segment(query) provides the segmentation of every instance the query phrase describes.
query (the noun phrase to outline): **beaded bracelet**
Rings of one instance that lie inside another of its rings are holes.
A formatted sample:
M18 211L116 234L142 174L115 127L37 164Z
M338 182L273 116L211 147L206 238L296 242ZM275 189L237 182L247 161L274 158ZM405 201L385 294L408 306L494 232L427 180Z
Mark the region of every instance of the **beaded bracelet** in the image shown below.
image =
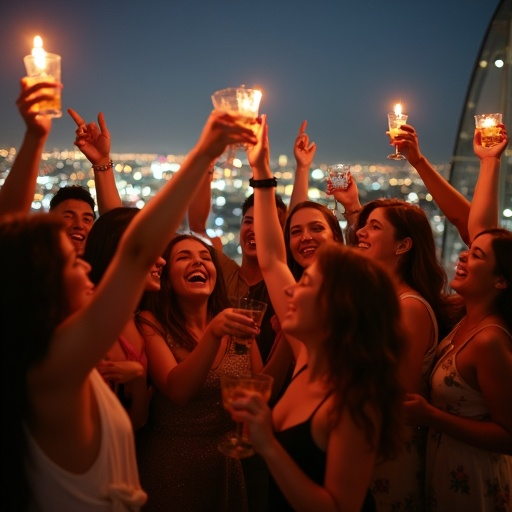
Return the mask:
M108 164L101 165L99 164L92 165L93 170L96 171L106 171L112 168L113 168L113 162L111 159Z
M277 187L277 179L274 177L272 178L256 180L254 178L250 178L249 183L249 185L253 188L268 188Z
M357 209L353 210L345 210L343 213L344 216L348 216L359 213L360 211L360 209Z

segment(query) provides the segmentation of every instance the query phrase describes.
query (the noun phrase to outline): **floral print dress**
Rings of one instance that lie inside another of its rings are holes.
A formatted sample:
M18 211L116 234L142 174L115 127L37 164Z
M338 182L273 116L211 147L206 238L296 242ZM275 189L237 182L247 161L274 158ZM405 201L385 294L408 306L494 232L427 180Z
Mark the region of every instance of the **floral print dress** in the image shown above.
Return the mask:
M473 512L512 512L512 456L489 451L478 448L431 428L428 435L427 446L426 480L427 510L434 512L456 511ZM440 356L431 374L431 401L434 406L444 411L463 417L481 421L489 420L489 412L480 392L468 385L458 373L456 362L456 357L479 331L490 325L483 326L454 351L451 342L460 324L458 324L439 346L438 351ZM504 330L512 340L512 335L500 326L492 325Z

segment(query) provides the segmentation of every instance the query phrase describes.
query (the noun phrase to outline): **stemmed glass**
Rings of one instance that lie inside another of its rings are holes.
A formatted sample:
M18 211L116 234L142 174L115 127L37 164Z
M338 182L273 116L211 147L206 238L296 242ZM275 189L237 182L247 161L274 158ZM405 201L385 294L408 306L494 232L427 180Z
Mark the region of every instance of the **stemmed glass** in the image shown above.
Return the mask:
M390 136L391 142L394 142L395 138L399 135L401 126L406 123L408 115L402 113L402 108L399 103L395 105L394 112L388 113L389 136ZM397 145L395 143L395 152L387 156L388 159L399 160L405 159L405 156L399 152Z
M335 164L327 167L327 177L329 185L329 192L331 193L337 190L346 190L349 188L351 181L351 177L350 173L351 167L350 165L342 164ZM337 201L334 197L334 205L332 211L335 217L337 217Z
M242 297L244 298L231 298L230 301L232 306L237 312L245 315L253 320L257 327L261 327L262 320L267 308L267 303L253 299ZM253 336L242 338L233 336L232 339L235 345L235 353L240 354L248 354L251 346L255 339Z
M221 376L221 386L223 407L230 412L232 402L242 397L253 394L260 395L266 403L269 400L272 392L273 379L270 375L253 373L245 376L225 374ZM243 422L236 422L236 431L230 433L217 447L224 455L237 458L245 458L254 454L254 450L248 438L244 433L244 426Z
M242 122L250 128L254 125L258 116L260 102L262 97L262 92L257 89L248 89L243 85L237 88L226 88L215 92L212 96L212 102L215 110L225 112L234 115L242 116ZM228 164L233 162L235 158L237 149L242 148L244 145L231 145L226 151L225 160Z

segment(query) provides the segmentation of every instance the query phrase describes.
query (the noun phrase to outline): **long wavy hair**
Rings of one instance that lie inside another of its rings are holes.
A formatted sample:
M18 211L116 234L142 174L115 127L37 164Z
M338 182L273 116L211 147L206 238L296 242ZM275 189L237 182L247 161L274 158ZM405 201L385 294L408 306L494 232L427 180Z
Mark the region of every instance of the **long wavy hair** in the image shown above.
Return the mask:
M491 245L496 261L494 272L496 276L502 276L505 280L508 286L499 294L495 305L497 313L502 317L512 332L512 232L502 228L493 228L484 230L476 235L473 241L480 236L485 234L489 234L493 237Z
M110 263L115 253L120 240L126 229L136 214L140 211L138 208L124 207L117 207L101 215L92 227L88 235L84 252L83 259L91 265L91 271L89 275L90 280L96 285L99 283Z
M369 260L352 248L339 244L328 242L319 249L316 262L323 277L319 292L319 305L325 313L322 317L329 334L319 347L328 365L327 378L334 393L336 406L332 415L335 422L347 408L356 424L364 431L369 443L374 446L379 457L383 459L395 456L402 440L402 419L401 414L404 390L399 378L399 369L405 349L405 345L400 322L400 308L393 284L387 273L380 265ZM377 412L378 420L368 415L368 409Z
M198 342L186 327L186 321L172 286L169 274L170 257L173 247L178 243L184 240L192 240L201 243L209 252L213 263L217 271L217 278L213 291L208 299L207 312L209 320L229 306L226 289L216 251L202 240L192 235L184 234L175 237L168 245L162 257L167 261L162 272L161 289L157 292L148 292L144 294L140 309L150 311L159 323L163 331L159 333L166 339L188 350L193 350ZM145 325L154 330L156 326L139 315L135 318L141 331Z
M24 432L23 421L30 417L31 409L27 386L27 371L44 359L48 351L52 336L56 328L70 313L63 282L64 254L61 244L63 229L61 221L48 213L28 216L3 218L0 222L0 267L3 271L0 292L0 342L2 347L4 366L2 370L2 405L9 419L3 422L2 465L3 496L7 503L16 503L17 510L26 510L30 497L30 489L25 470L25 459L27 455L27 446Z
M330 210L322 204L307 200L297 204L288 215L285 223L284 232L285 244L286 248L287 264L296 280L300 279L304 270L302 266L297 263L292 254L290 247L290 228L293 215L298 211L305 208L309 208L317 210L322 213L333 235L334 241L343 244L344 242L343 234L339 222Z
M421 208L398 199L379 199L367 203L360 212L356 223L357 230L365 226L370 213L378 208L382 208L386 219L391 223L395 231L394 236L397 241L402 240L408 237L412 240L412 247L406 252L401 255L397 270L402 280L424 297L433 309L438 322L440 336L444 337L451 329L458 318L453 319L454 311L453 301L449 297L447 274L437 258L435 241L430 223L426 214Z

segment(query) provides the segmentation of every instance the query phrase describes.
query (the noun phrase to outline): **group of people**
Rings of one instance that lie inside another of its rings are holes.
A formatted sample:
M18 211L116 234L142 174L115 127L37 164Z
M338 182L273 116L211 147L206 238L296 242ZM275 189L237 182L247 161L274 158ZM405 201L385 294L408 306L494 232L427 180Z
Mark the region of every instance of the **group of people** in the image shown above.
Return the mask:
M3 379L6 408L10 413L3 451L6 499L20 510L156 510L213 511L319 510L378 511L512 511L512 233L498 227L497 204L500 158L508 143L505 125L501 125L501 143L485 148L475 131L474 150L480 161L480 175L471 203L439 175L420 151L416 129L406 124L395 142L421 177L444 214L457 228L470 249L462 253L451 284L438 261L430 223L422 209L397 199L380 199L361 206L355 180L344 190L327 188L344 208L346 232L329 209L307 198L308 173L316 151L303 123L293 146L297 167L292 197L287 207L275 191L276 181L270 169L269 131L264 114L251 127L235 116L213 111L181 168L141 210L124 207L118 195L110 155L110 135L102 113L95 124L68 110L77 125L75 144L91 162L97 187L98 220L93 199L80 187L64 187L53 198L49 214L29 214L42 152L52 121L34 112L33 105L48 98L52 81L30 86L23 80L17 105L28 129L0 195L0 265L6 270L0 293L0 330L7 361ZM210 205L212 166L229 144L246 145L254 192L244 203L240 232L241 265L224 256L220 240L207 240L205 227ZM220 376L239 372L268 373L275 378L270 403L255 393L240 395L225 411L221 401ZM257 456L244 460L224 456L216 447L232 431L234 421L243 422ZM231 296L261 299L269 305L261 327L229 303ZM256 342L243 352L233 343L233 337L254 337ZM193 234L177 232L187 214Z

